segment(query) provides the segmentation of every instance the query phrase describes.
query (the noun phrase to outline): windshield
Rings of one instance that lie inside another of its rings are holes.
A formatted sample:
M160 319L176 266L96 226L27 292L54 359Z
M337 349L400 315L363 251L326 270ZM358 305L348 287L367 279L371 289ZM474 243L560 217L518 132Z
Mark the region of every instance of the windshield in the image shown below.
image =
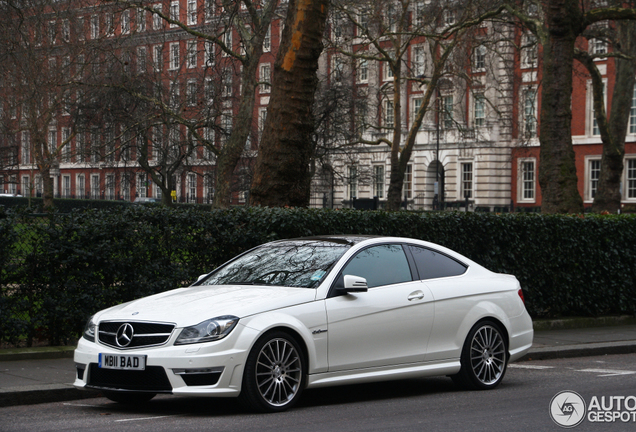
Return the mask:
M250 251L212 273L201 285L225 285L229 284L252 285L265 285L310 288L317 286L328 272L331 267L348 249L349 245L326 242L282 242L265 245Z

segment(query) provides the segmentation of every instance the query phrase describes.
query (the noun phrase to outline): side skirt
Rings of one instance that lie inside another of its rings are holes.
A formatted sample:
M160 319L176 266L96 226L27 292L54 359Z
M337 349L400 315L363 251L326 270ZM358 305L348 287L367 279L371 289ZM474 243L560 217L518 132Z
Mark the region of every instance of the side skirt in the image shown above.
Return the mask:
M432 363L421 363L363 369L360 369L314 374L308 376L307 388L315 388L329 386L353 384L403 379L432 376L439 376L452 375L458 373L461 367L459 359L455 360L448 360Z

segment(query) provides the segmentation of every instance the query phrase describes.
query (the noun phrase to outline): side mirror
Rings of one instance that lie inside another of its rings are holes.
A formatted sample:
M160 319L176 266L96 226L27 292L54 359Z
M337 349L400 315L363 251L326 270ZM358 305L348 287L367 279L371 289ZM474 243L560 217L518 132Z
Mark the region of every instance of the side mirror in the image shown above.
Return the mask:
M347 293L364 292L368 292L368 287L367 282L365 278L353 275L344 275L344 288L340 288L339 290Z
M196 282L199 282L200 281L207 276L207 274L203 274L198 277Z

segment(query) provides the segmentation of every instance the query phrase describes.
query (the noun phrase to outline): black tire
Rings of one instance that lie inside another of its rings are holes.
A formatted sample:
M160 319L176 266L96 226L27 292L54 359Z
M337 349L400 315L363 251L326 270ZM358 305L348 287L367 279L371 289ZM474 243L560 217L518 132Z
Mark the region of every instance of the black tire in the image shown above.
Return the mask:
M475 324L468 334L463 346L460 360L461 368L459 372L451 377L456 384L463 388L474 390L486 390L496 388L502 381L506 371L508 360L508 349L506 337L499 324L489 320L485 320Z
M306 384L306 364L304 352L294 338L282 331L273 331L262 336L256 343L248 355L243 375L242 388L239 398L240 402L250 409L261 412L279 412L287 410L297 402Z
M111 401L123 404L132 405L138 405L146 403L156 396L156 393L141 392L119 391L102 391L102 394Z

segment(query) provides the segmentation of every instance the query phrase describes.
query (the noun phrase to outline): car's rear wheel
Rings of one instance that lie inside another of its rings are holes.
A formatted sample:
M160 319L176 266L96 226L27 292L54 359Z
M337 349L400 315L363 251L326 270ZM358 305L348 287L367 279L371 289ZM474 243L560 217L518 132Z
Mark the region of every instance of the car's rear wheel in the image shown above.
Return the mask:
M282 331L275 331L265 335L258 340L248 356L243 378L243 385L240 397L241 402L252 409L263 412L278 412L286 410L296 403L304 387L306 378L304 353L294 338Z
M499 324L487 319L478 323L471 329L464 343L460 360L461 364L460 372L452 377L454 382L464 388L485 390L497 387L503 379L507 365L508 357L506 337Z
M112 401L123 404L134 405L142 404L147 402L156 396L156 393L142 392L133 392L105 391L101 391L104 396Z

